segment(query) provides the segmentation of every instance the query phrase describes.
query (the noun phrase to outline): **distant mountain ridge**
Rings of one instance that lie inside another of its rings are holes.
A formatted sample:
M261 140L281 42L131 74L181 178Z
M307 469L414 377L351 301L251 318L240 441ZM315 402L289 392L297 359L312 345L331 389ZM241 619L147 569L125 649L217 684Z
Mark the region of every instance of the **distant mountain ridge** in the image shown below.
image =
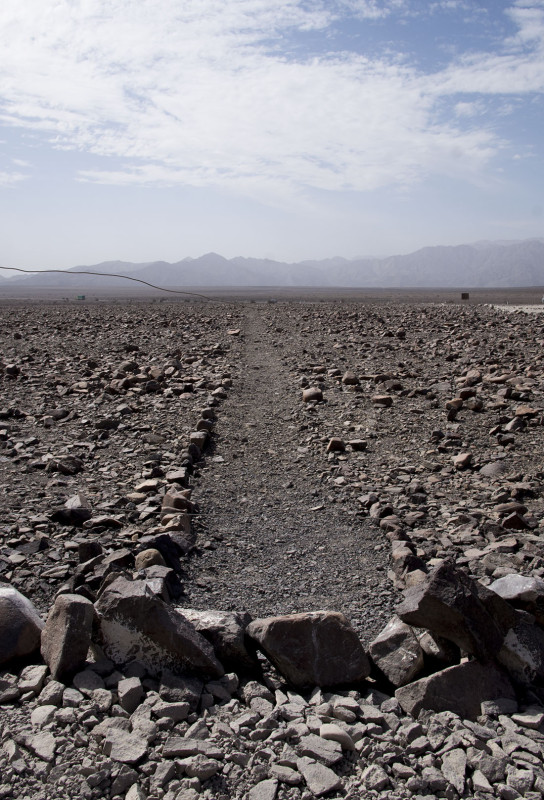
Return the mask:
M411 254L377 258L346 259L341 257L288 263L264 259L238 257L229 259L215 253L209 253L197 258L186 258L175 263L160 261L139 263L110 261L95 265L74 267L62 273L41 273L10 281L9 286L22 285L38 288L73 288L75 276L69 277L70 273L84 271L132 277L163 287L342 287L365 288L504 288L544 286L544 238L509 242L480 242L469 245L425 247ZM98 275L79 277L78 283L88 289L127 286L124 278L104 278Z

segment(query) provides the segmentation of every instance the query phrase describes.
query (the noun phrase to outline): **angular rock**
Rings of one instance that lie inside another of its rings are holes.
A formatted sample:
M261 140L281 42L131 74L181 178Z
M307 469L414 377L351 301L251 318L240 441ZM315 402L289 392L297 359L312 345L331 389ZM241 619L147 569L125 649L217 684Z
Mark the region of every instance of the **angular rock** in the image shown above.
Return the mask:
M512 685L506 674L492 663L482 664L477 661L469 661L445 669L400 688L395 693L395 697L406 712L416 717L421 710L444 711L451 711L463 718L476 719L480 714L481 702L504 698L515 700L516 695Z
M251 788L247 796L248 800L275 800L278 786L278 780L271 778L259 782Z
M369 790L382 791L389 783L389 777L383 768L377 764L371 764L363 771L362 780L365 785Z
M457 791L462 797L465 786L465 778L467 759L465 751L460 748L455 748L445 753L442 757L442 765L441 769L442 773L446 779Z
M332 437L329 441L327 447L327 452L345 452L346 446L344 440L338 437Z
M297 749L300 755L317 759L330 767L342 759L342 752L340 743L335 740L322 738L313 734L308 734L300 738L300 742Z
M104 740L104 751L106 755L110 756L112 760L127 764L134 764L141 760L147 752L147 742L141 735L123 730L119 728L111 728L108 732Z
M117 686L119 705L130 714L137 708L142 698L144 691L141 681L137 676L120 680Z
M39 649L41 634L44 624L33 603L15 589L9 586L0 586L0 664L7 663L12 660L32 654Z
M367 677L370 671L370 665L359 638L344 615L336 612L316 611L254 620L247 628L248 635L253 638L282 675L295 687L333 686L357 682Z
M296 764L297 768L302 775L309 789L316 797L320 797L341 787L342 781L330 768L318 763L307 757L302 757L297 760Z
M35 734L26 734L23 738L23 745L27 748L35 755L42 760L49 762L53 761L58 743L56 737L50 732L45 731Z
M517 617L514 609L504 600L448 562L444 562L433 571L425 582L411 588L406 592L404 600L397 609L398 616L407 624L428 629L435 634L450 640L468 653L473 654L484 661L493 658L500 649L507 631L515 625Z
M64 506L55 510L51 516L52 521L67 525L81 525L86 521L90 519L92 515L92 509L90 503L84 494L80 493L71 497L65 502Z
M510 574L496 580L487 587L516 607L525 610L532 614L540 625L544 625L544 579L536 577L529 577L519 574Z
M182 608L176 608L195 628L199 632L211 643L218 658L227 669L253 669L257 663L255 654L250 652L252 644L246 635L246 630L251 620L251 616L246 612L239 613L210 610L204 611Z
M413 680L418 673L422 670L424 663L423 651L416 636L411 627L403 622L397 617L393 617L387 625L369 646L369 653L373 661L380 670L394 686L399 687Z
M84 665L91 642L94 613L93 604L81 595L64 594L57 597L50 611L41 636L41 653L51 672L53 678L59 680L66 680L70 678Z
M515 682L528 686L534 683L541 683L544 679L544 630L521 618L514 628L509 630L503 642L501 649L498 654L497 659L505 668Z
M225 671L217 659L209 642L182 616L156 597L148 594L144 580L131 582L119 577L104 592L95 606L100 619L100 627L105 654L119 665L137 658L154 675L166 669L181 673L186 672L195 673L207 679L220 678Z

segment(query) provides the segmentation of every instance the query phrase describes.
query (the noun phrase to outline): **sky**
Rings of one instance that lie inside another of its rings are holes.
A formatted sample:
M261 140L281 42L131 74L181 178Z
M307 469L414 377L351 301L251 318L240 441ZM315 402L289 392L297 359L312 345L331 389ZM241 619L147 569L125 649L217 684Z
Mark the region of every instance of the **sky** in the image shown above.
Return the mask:
M110 261L176 261L214 251L228 258L243 256L291 261L334 257L381 256L412 252L424 246L544 237L544 0L101 0L2 0L0 7L0 265L36 269L59 268Z

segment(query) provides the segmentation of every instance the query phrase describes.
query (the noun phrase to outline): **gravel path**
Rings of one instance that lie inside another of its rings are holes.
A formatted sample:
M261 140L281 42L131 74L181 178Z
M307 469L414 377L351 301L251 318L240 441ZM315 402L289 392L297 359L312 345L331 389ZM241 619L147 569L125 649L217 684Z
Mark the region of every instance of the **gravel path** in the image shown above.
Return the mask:
M344 612L366 642L376 635L390 617L397 596L386 576L388 553L387 541L370 521L357 515L350 504L324 502L327 491L323 481L328 462L309 458L305 441L309 424L300 419L301 393L290 366L290 354L304 352L305 341L299 342L292 317L285 315L281 331L275 327L273 315L260 305L248 304L231 361L238 365L233 387L220 413L213 455L208 456L194 494L204 511L197 522L201 552L191 563L192 575L187 587L187 605L249 611L253 617L325 608Z

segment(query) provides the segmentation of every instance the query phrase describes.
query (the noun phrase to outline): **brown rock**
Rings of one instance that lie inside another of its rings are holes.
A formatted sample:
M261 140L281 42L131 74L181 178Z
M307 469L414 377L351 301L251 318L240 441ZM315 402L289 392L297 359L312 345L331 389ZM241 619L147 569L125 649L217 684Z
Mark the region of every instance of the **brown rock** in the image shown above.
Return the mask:
M255 620L248 627L247 631L284 677L295 687L332 686L356 682L367 677L370 671L370 665L358 636L342 613L317 611Z
M472 453L468 452L463 452L453 457L453 462L455 469L459 470L463 470L468 468L471 464L472 460Z
M302 391L302 398L303 402L309 402L313 401L318 402L323 400L323 394L321 389L317 387L310 387Z
M393 403L393 399L390 395L380 394L372 396L371 400L373 404L379 407L391 407Z
M342 378L342 384L350 386L355 386L360 384L360 380L354 372L348 370L344 374Z
M398 689L395 693L396 698L404 710L416 717L422 709L437 711L452 711L462 718L475 719L480 715L481 702L504 698L515 700L515 693L511 683L506 674L492 663L484 665L476 661L469 661L440 671Z
M497 595L453 566L450 562L445 562L432 571L426 582L408 590L402 603L397 610L398 616L407 624L428 629L437 635L454 642L462 649L485 661L491 659L500 649L506 633L516 622L516 612L509 604Z
M135 569L138 570L145 569L154 565L166 566L165 561L159 550L153 548L149 548L137 554L135 558Z
M398 617L394 617L381 632L371 643L369 647L369 653L374 663L393 685L398 687L410 682L422 669L424 664L423 651L411 627L402 622Z
M49 613L41 638L41 652L45 662L49 667L52 677L57 680L66 680L70 678L84 666L91 641L94 612L93 604L83 596L70 594L64 594L57 597L54 604Z
M251 621L250 614L210 610L203 611L183 608L175 608L186 619L211 643L218 658L225 667L233 670L254 668L257 662L254 654L248 650L246 632L247 627Z
M141 661L151 673L157 674L165 668L180 673L196 673L203 678L210 679L221 677L225 671L217 659L209 642L182 616L156 597L148 594L145 581L128 581L124 578L117 578L103 593L96 605L105 654L117 664L122 664L134 659Z

